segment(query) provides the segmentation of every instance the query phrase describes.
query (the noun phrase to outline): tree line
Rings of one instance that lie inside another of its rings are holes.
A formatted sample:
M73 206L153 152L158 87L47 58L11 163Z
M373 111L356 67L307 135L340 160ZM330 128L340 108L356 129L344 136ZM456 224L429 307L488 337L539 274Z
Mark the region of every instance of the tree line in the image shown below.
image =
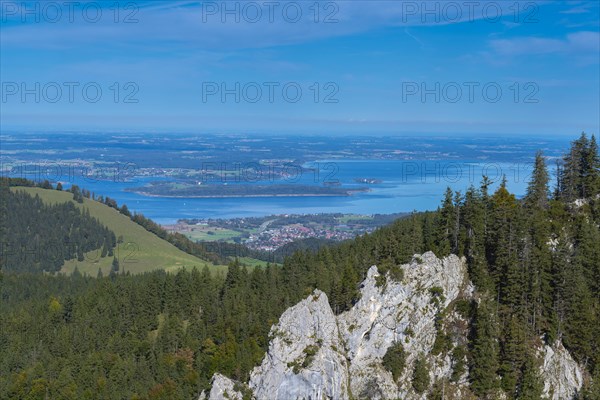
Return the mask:
M286 258L282 266L248 269L233 261L226 276L211 275L207 269L170 274L159 271L136 276L121 275L93 278L75 272L72 276L31 274L5 274L2 284L0 312L0 397L19 399L55 398L76 399L191 399L207 388L213 372L220 372L235 379L246 380L252 368L260 362L268 345L269 331L282 312L318 288L326 292L334 312L342 313L358 301L359 286L371 264L398 277L397 266L410 261L414 254L432 250L440 257L453 253L466 258L470 278L475 286L475 301L466 307L470 330L468 347L451 349L439 345L439 352L465 353L471 391L479 398L494 399L502 392L510 399L540 399L542 388L537 347L561 341L585 370L585 384L578 398L600 399L600 162L595 137L580 136L564 158L553 188L544 156L538 152L525 198L519 199L509 192L506 179L492 192L492 183L485 176L480 186L461 193L448 189L439 210L414 214L351 241L310 251L299 251ZM384 363L397 374L403 354L400 348L385 358ZM420 378L412 383L425 390ZM433 391L428 398L440 398L439 392Z
M71 202L61 203L50 205L43 202L37 195L33 196L21 190L11 191L5 181L0 183L0 269L8 271L55 272L60 270L65 261L73 259L84 260L84 254L98 249L102 257L111 256L117 241L114 233L89 214L89 209L80 210Z

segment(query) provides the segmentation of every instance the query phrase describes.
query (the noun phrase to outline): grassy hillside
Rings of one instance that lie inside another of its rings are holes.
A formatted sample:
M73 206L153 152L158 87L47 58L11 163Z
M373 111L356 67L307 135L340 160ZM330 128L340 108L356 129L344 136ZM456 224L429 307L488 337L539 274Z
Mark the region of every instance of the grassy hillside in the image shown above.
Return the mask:
M221 271L226 272L226 266L215 266L194 256L185 253L166 241L147 231L142 227L114 209L92 200L85 199L83 204L72 201L72 193L38 188L22 187L14 187L10 190L23 190L32 195L39 195L42 200L50 204L71 201L80 208L87 208L92 216L96 217L119 237L123 239L117 246L115 253L119 261L121 269L136 274L159 269L173 271L183 268L190 268L197 267L201 269L206 265L215 272ZM101 258L99 251L87 253L84 261L80 262L76 260L67 261L61 271L71 274L77 265L79 271L95 276L100 268L105 275L109 273L113 259L112 257Z

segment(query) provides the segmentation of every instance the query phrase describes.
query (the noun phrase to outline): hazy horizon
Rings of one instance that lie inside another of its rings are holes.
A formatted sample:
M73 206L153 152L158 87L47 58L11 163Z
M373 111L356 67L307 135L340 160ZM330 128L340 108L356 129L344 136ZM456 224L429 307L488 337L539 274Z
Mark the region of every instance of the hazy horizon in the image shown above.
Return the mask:
M528 1L506 2L484 1L476 3L464 2L373 1L265 2L136 1L118 4L102 2L1 2L2 129L180 131L314 133L352 133L435 132L440 134L473 133L557 135L599 131L600 123L600 22L598 1Z

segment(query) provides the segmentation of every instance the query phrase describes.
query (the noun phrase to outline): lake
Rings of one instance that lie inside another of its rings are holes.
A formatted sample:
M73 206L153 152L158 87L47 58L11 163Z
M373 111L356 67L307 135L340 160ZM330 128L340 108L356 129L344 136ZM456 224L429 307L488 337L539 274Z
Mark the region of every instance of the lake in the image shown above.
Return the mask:
M101 181L74 177L64 187L74 183L95 193L113 198L120 204L127 204L130 210L143 214L162 224L170 224L181 218L227 218L284 214L338 213L371 214L382 214L412 211L432 210L438 207L447 186L464 192L471 185L478 186L485 173L498 185L503 175L506 175L509 189L519 197L525 194L532 165L528 163L486 163L465 161L397 160L318 160L303 166L314 170L310 172L296 175L286 179L273 180L273 184L292 183L311 185L321 185L325 182L338 184L345 188L369 187L370 191L357 193L351 196L313 197L207 198L175 198L149 197L125 191L126 187L139 186L162 177L151 177L137 178L132 182ZM374 179L376 183L357 183L356 179ZM242 184L259 184L253 180Z

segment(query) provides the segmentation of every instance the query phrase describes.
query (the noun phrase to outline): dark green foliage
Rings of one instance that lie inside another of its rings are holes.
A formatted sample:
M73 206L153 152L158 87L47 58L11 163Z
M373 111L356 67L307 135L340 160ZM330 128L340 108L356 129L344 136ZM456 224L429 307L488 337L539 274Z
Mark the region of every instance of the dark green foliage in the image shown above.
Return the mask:
M128 217L131 217L131 214L128 209L127 205L123 204L119 210L120 213Z
M242 400L251 400L253 397L253 393L251 389L246 385L242 383L236 382L234 385L234 390L242 394Z
M429 366L423 354L416 359L414 367L412 377L412 386L415 391L420 394L424 392L428 389L430 383L429 370Z
M524 367L524 359L527 349L525 326L521 320L517 316L513 314L508 321L505 327L502 335L501 348L501 363L499 372L502 378L502 388L507 393L513 393L521 377L521 374Z
M458 299L455 304L455 309L461 317L467 320L471 320L473 316L474 306L476 306L477 305L473 302L465 299Z
M305 357L301 367L305 368L309 367L314 359L315 356L319 350L319 347L315 345L308 345L303 351Z
M558 191L560 198L566 202L570 202L579 199L593 198L600 193L600 159L598 155L598 147L595 136L592 136L590 140L584 132L579 139L575 140L572 145L570 152L563 158L564 165L561 169Z
M404 371L406 360L406 355L403 346L401 342L398 342L389 347L383 359L382 363L385 369L389 371L392 374L394 381L397 381Z
M48 180L43 180L45 181L40 182L37 186L44 189L54 189Z
M404 276L404 272L401 266L396 264L389 259L387 259L380 262L378 266L378 271L380 275L376 279L376 283L379 288L385 285L388 276L395 282L402 282Z
M476 312L473 329L474 332L471 347L471 361L470 372L471 386L474 393L481 397L485 397L494 394L498 386L498 377L497 373L499 366L499 350L497 341L498 335L497 321L493 311L494 307L494 303L489 300L482 300Z
M456 209L453 200L453 193L451 188L447 188L442 207L439 211L436 223L436 254L443 256L449 255L452 251L455 243L456 229L455 223L456 219Z
M547 169L545 160L541 151L536 154L534 168L532 173L532 177L529 183L525 200L525 206L529 209L533 210L546 208L548 204L550 192L549 187L549 175Z
M70 190L73 194L73 200L79 203L83 203L83 199L84 197L80 188L76 185L72 185L71 189Z
M516 399L523 400L537 400L542 398L543 387L544 387L542 379L539 372L539 366L536 362L533 356L528 354L521 370L521 378L517 390Z
M118 274L120 270L119 262L117 258L115 257L114 256L111 268L111 274Z
M184 252L209 261L215 264L227 264L233 259L241 257L251 257L270 262L273 257L271 254L266 254L263 252L253 251L242 245L223 242L194 242L184 235L180 233L170 233L153 221L140 214L135 213L130 215L130 219L162 239L169 242ZM107 198L106 204L118 210L126 215L130 214L125 205L119 209L118 205L114 200Z
M448 191L438 212L414 213L368 235L335 246L315 247L289 255L280 267L256 268L250 271L233 262L226 277L209 275L208 270L172 273L156 272L139 276L113 272L110 278L90 278L74 273L72 277L9 273L15 270L53 270L48 266L3 263L0 300L0 398L121 398L168 399L193 398L208 387L213 372L219 372L238 380L246 380L251 369L259 363L268 344L270 327L286 309L319 288L326 293L335 314L349 309L359 299L360 285L371 265L378 265L382 287L386 276L395 281L403 280L401 265L412 261L413 255L433 249L439 257L451 253L465 256L475 291L474 301L457 300L455 310L468 321L469 341L450 348L456 332L444 325L443 294L440 288L431 288L432 306L437 307L435 353L450 352L455 382L468 370L472 391L480 398L496 398L502 388L509 398L538 399L541 389L535 350L544 343L551 344L560 339L591 377L580 396L585 399L598 399L600 366L600 203L597 179L599 165L595 137L576 140L561 169L556 198L549 199L548 175L542 154L538 154L526 197L521 201L509 192L506 181L493 193L489 193L490 183L486 177L479 188L469 188L463 196ZM112 258L115 236L90 226L92 218L71 208L56 210L31 197L29 201L45 215L64 212L70 218L68 233L75 238L87 238L65 254L73 258L93 247ZM8 206L2 197L0 231L4 243L18 220L33 228L15 235L25 241L44 239L35 232L59 232L66 220L57 223L51 218L27 220ZM133 215L131 219L183 250L217 262L223 260L224 251L171 234L143 216ZM401 344L393 345L382 360L396 380L402 373L404 354ZM429 388L428 366L422 354L412 372L414 389L423 392ZM308 348L296 367L309 366L316 349ZM374 381L360 396L375 397L381 394ZM2 179L4 186L20 184L32 186L32 182ZM119 209L114 199L100 199L110 206ZM439 380L434 388L434 397L439 394ZM408 326L405 334L414 335Z
M467 362L465 358L468 354L465 346L459 345L454 348L452 352L452 363L453 367L452 371L451 380L453 382L458 382L459 380L467 370Z
M2 250L0 259L0 267L8 271L39 271L54 272L59 271L65 261L76 258L80 261L84 261L85 253L105 247L112 249L116 244L115 234L104 226L96 219L91 217L87 210L81 211L70 202L52 205L45 204L38 196L34 197L22 191L13 191L1 184L0 191L2 212L0 216L1 237L0 244Z
M445 333L443 329L439 328L436 333L436 337L431 352L434 355L445 354L450 351L452 346L451 337Z
M593 377L592 381L587 383L583 388L582 393L580 397L584 400L600 400L600 368L597 368L594 376Z
M444 302L445 298L443 294L443 288L435 286L429 289L430 294L432 297L432 301L437 305Z

